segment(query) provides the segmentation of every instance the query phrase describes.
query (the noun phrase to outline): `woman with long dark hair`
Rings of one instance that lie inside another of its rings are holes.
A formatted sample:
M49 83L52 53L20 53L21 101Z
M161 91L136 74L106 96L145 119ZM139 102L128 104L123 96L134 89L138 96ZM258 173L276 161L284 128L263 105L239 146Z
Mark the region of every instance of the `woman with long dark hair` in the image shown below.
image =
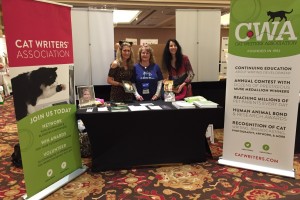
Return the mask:
M191 83L194 77L194 73L190 62L188 56L187 56L182 53L182 49L180 45L176 39L169 39L166 44L163 53L163 61L162 66L164 70L162 71L167 71L168 73L168 78L169 80L173 80L173 87L174 85L173 91L175 94L175 100L181 100L185 98L185 97L192 96L192 90Z

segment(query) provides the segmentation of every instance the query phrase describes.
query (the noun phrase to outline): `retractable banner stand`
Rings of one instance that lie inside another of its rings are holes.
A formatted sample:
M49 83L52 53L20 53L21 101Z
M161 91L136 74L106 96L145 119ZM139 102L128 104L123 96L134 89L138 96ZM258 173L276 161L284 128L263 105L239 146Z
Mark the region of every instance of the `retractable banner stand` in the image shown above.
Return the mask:
M86 166L82 165L81 160L79 139L75 116L76 108L74 101L74 95L73 73L74 69L73 54L71 20L70 13L71 7L66 5L49 3L44 1L22 0L2 0L3 17L4 21L12 86L22 160L26 189L27 194L23 198L30 199L41 199L56 190L60 187L86 171Z
M300 85L300 40L300 0L232 0L231 5L229 38L226 98L223 155L218 162L221 164L279 175L290 177L295 177L293 165L296 127Z

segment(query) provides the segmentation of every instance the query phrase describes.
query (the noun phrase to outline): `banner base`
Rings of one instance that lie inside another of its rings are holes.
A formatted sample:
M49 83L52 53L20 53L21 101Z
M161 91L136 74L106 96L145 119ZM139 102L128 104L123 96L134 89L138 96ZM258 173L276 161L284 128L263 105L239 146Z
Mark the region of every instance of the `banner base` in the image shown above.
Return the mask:
M82 168L80 168L76 170L70 174L64 177L58 181L49 186L38 193L28 198L27 199L27 194L26 194L21 197L25 200L39 200L44 198L55 191L62 187L64 185L71 181L85 172L88 168L87 166L83 165Z
M293 168L291 171L278 169L267 167L256 165L243 163L241 162L232 161L223 159L224 158L219 158L218 163L218 164L231 166L234 167L246 169L272 174L279 175L287 177L295 178L295 171Z

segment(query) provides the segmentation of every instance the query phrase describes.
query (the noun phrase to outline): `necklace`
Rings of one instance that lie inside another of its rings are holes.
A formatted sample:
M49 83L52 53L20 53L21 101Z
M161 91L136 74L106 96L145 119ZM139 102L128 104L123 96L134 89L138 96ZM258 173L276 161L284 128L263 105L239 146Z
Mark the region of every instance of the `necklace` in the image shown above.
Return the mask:
M147 64L147 65L140 63L141 66L145 68L149 67L150 63Z

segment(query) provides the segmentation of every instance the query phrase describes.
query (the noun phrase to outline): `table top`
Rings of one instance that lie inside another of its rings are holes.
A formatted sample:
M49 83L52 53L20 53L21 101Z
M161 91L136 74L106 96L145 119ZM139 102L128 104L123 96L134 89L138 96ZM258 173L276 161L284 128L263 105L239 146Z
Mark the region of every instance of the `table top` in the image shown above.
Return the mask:
M188 110L195 109L216 109L214 108L200 108L196 106L195 108L182 108L178 109L172 105L172 102L166 102L163 100L157 100L155 101L134 101L127 103L123 103L127 106L139 106L143 105L148 109L146 110L137 110L140 111L158 111L175 110L190 109ZM100 111L97 109L103 106L97 107L92 107L80 108L77 110L77 114L102 113L114 113L116 112L111 112L111 106L116 105L114 104L119 104L122 102L106 102L107 111ZM162 109L158 109L152 108L151 110L151 106L158 106ZM127 112L138 112L135 110L136 111L131 111L129 108L128 111L124 111ZM223 108L220 106L218 106L218 108Z

